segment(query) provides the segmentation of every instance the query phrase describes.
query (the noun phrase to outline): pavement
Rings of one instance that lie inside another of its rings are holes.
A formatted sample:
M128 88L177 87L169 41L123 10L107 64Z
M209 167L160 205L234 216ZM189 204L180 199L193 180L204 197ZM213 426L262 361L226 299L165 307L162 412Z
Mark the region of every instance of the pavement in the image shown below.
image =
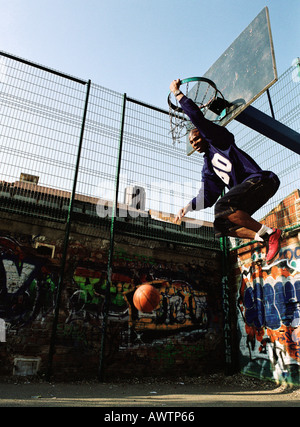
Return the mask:
M180 378L176 380L162 379L147 379L143 380L135 379L103 383L95 381L85 381L70 383L55 382L51 383L40 380L32 380L21 378L16 378L0 383L0 407L95 407L102 408L103 416L112 417L118 416L118 412L126 413L127 408L138 411L138 409L156 410L167 411L171 414L189 413L191 410L202 407L300 407L300 389L291 387L287 385L277 385L271 382L265 382L240 375L229 377L217 375L194 378Z

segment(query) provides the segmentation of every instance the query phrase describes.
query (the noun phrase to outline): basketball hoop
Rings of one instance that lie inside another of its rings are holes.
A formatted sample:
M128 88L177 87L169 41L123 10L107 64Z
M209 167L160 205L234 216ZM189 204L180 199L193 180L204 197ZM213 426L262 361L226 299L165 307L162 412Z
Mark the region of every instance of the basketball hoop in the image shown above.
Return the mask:
M214 102L220 101L219 95L221 96L221 100L225 101L223 96L212 80L202 77L193 77L181 80L180 85L181 92L194 101L196 105L200 108L204 116ZM176 98L171 91L168 97L169 112L171 133L173 141L173 144L180 141L183 137L187 135L194 126L184 112ZM217 122L223 119L226 112L225 106L222 110L217 112L214 122ZM194 82L196 83L190 88L190 83ZM185 85L184 91L181 86Z

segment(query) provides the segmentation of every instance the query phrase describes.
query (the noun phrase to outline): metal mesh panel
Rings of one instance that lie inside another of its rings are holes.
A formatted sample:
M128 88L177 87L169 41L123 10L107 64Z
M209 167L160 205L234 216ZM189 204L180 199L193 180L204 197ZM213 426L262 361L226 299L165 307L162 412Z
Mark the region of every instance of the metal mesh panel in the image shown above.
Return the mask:
M114 186L116 166L118 157L118 143L119 139L123 97L119 94L96 85L92 85L88 108L88 113L85 130L83 147L80 162L80 173L76 193L96 198L111 195L110 191Z
M116 180L119 179L119 187L115 226L118 232L139 237L183 243L190 245L202 245L209 248L219 248L219 243L215 238L212 225L213 217L209 212L199 212L179 226L174 223L175 214L198 192L202 159L195 157L191 160L186 157L184 145L175 147L171 143L169 116L167 112L126 97L122 152L118 151L121 129L123 96L117 93L93 84L91 90L83 147L81 155L74 212L75 216L84 220L82 213L89 228L91 224L104 226L104 230L109 228L110 224L115 194ZM120 173L117 177L117 167L119 156L121 160Z
M84 84L30 65L18 60L2 56L0 60L0 113L1 117L0 128L0 148L1 152L0 175L1 208L8 210L25 213L29 215L47 215L56 220L64 219L68 208L70 193L73 183L78 143L80 134L85 94L85 88Z
M83 144L82 146L74 206L74 219L79 219L89 227L93 224L96 228L99 225L104 226L104 231L110 227L110 222L116 182L116 173L119 151L120 125L122 116L122 104L123 96L117 93L93 84L90 92Z
M231 122L227 128L235 135L237 145L255 159L262 169L267 170L271 170L277 174L281 181L281 185L278 191L272 199L254 215L255 219L259 220L265 220L269 226L279 227L283 229L299 226L300 222L300 208L299 199L300 195L299 176L300 165L299 156L290 150L237 122ZM300 90L300 78L295 78L296 65L289 68L270 89L270 93L271 105L266 92L253 105L253 106L271 116L271 107L272 105L274 111L275 119L300 133L300 108L299 104Z
M125 230L128 223L132 224L133 228L137 227L135 232L143 236L153 237L170 241L184 242L188 244L198 244L208 247L218 247L218 243L215 239L212 225L213 217L204 212L194 214L191 221L183 221L180 226L174 223L174 219L179 209L185 205L197 194L199 187L201 167L199 163L199 158L190 159L186 158L184 145L173 146L171 141L169 117L167 112L131 99L129 99L126 105L124 140L122 156L122 168L120 178L119 202L125 204L124 208L127 212L125 223Z
M58 288L53 281L53 289L64 289L67 299L68 285L75 283L79 288L69 297L68 306L71 312L64 326L60 322L58 345L73 347L77 351L77 336L73 338L73 327L76 332L76 313L91 310L92 320L89 328L99 352L100 337L106 333L102 327L104 293L110 293L107 277L109 255L113 252L113 244L108 250L109 231L117 181L119 185L115 226L118 237L123 234L142 239L180 243L201 248L219 249L219 242L215 239L212 225L213 209L194 213L179 226L172 222L177 211L196 195L199 188L203 158L197 154L187 158L185 144L173 146L171 137L168 112L143 103L97 85L91 85L87 104L87 82L0 52L0 213L5 219L14 213L21 213L23 217L32 216L75 225L70 234L71 243L69 248L69 228L59 223L60 236L54 238L59 246L60 257L55 262L55 271L65 272ZM281 187L273 199L256 214L257 219L264 218L268 225L276 225L286 229L300 226L299 193L299 156L255 132L235 122L228 127L235 135L238 146L247 152L266 170L273 170L281 180ZM270 90L276 118L299 132L299 78L295 76L295 66L289 69ZM266 95L256 101L255 107L270 114L270 106ZM151 257L141 254L134 254L135 259L142 263L151 263ZM120 248L116 248L115 258L121 265L125 256ZM72 191L76 189L75 193L72 216L68 216ZM80 240L83 235L91 246L87 254ZM60 307L58 298L55 303L57 321ZM101 243L101 254L97 257L96 251ZM53 349L57 332L53 332ZM87 117L84 121L84 112L87 105ZM118 176L118 164L121 159L121 168ZM90 240L91 228L95 233ZM121 128L123 145L121 151ZM82 145L79 159L80 141Z
M201 156L186 157L184 145L173 146L171 141L169 117L166 111L126 97L124 140L120 176L116 175L122 114L123 95L92 84L74 204L74 212L89 223L110 225L116 179L119 178L118 208L116 225L119 231L143 237L214 247L219 247L212 229L213 209L191 214L192 220L178 226L173 223L176 212L197 194L203 160ZM0 59L1 152L2 160L0 164L2 209L21 212L31 215L48 216L56 220L65 220L73 184L86 90L86 82L2 53ZM289 150L236 122L232 122L228 128L235 134L238 145L247 152L266 170L273 170L281 178L281 187L275 197L255 215L257 219L265 218L273 209L277 220L279 215L284 216L283 229L299 224L298 203L299 197L297 178L299 171L299 157ZM270 91L276 119L299 132L299 79L295 77L296 65L288 69ZM295 209L286 209L284 214L278 205L291 194L295 195L292 203L298 204ZM270 108L268 98L265 94L253 104L259 109L269 114Z

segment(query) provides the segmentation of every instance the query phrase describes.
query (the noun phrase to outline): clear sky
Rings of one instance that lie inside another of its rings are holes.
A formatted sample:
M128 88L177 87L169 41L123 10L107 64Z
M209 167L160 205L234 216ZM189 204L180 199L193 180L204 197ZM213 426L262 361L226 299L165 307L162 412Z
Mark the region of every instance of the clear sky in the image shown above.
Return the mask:
M124 0L0 0L1 25L0 30L0 50L5 51L30 60L93 82L113 90L154 105L167 109L166 101L170 81L174 79L203 75L210 67L265 6L269 7L277 64L279 75L287 69L295 58L300 56L299 30L300 14L300 0Z

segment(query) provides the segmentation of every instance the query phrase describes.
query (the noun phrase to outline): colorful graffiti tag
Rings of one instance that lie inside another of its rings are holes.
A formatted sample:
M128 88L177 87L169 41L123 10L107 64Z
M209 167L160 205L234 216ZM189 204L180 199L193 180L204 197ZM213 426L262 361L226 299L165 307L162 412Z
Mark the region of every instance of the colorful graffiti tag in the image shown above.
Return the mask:
M140 255L129 255L121 251L116 251L110 290L110 299L109 316L110 324L119 324L120 338L118 349L132 348L137 345L153 343L158 339L162 340L173 335L184 339L208 332L217 328L220 332L222 316L218 310L219 302L215 297L208 302L208 292L214 294L213 289L218 286L219 280L218 274L208 266L201 266L196 263L190 264L176 264L171 261L163 263L153 258ZM0 318L15 329L25 327L35 320L42 320L53 312L60 265L48 256L44 256L34 249L32 243L27 241L22 244L10 237L0 237ZM102 324L104 299L107 282L106 261L107 255L100 251L91 253L87 250L78 252L75 245L71 246L67 282L63 293L62 310L64 322L59 325L59 345L80 347L85 351L96 351L99 347ZM157 310L147 315L138 311L133 304L133 295L137 286L148 281L156 286L161 295L161 301Z
M263 378L268 378L280 382L284 380L299 383L300 351L300 247L295 238L289 245L282 248L277 258L272 265L265 265L260 261L261 253L256 249L252 250L251 258L245 256L239 260L241 275L238 297L238 323L241 334L240 347L241 364L243 372Z
M23 246L13 238L2 237L0 240L0 317L9 325L14 327L18 326L20 327L28 324L39 316L42 318L53 308L57 276L55 272L55 268L50 266L47 258L41 256L29 247Z
M169 333L181 330L190 331L201 328L202 330L207 331L208 322L207 303L207 294L193 289L189 284L183 281L174 281L170 282L165 280L156 280L149 283L158 289L161 295L161 299L158 308L149 314L143 313L137 310L133 303L133 296L135 289L129 291L125 294L129 307L129 325L136 331L165 331ZM152 339L155 335L152 332Z
M113 280L110 290L111 300L109 315L110 321L121 322L126 322L123 344L123 348L143 343L154 342L158 336L168 336L181 331L187 334L200 329L202 333L207 332L209 321L208 312L207 293L193 288L190 283L182 280L174 280L166 277L170 271L167 265L160 266L160 272L155 272L164 279L146 280L153 275L153 264L148 270L149 266L141 265L137 269L137 264L130 260L125 266L123 262L123 272L114 272L112 276ZM75 321L80 318L87 320L92 318L100 320L106 285L106 272L82 267L77 267L74 273L74 282L79 289L72 294L69 305L70 311L67 323ZM147 314L138 311L133 304L133 296L137 286L146 281L156 287L161 295L159 307L151 313Z

